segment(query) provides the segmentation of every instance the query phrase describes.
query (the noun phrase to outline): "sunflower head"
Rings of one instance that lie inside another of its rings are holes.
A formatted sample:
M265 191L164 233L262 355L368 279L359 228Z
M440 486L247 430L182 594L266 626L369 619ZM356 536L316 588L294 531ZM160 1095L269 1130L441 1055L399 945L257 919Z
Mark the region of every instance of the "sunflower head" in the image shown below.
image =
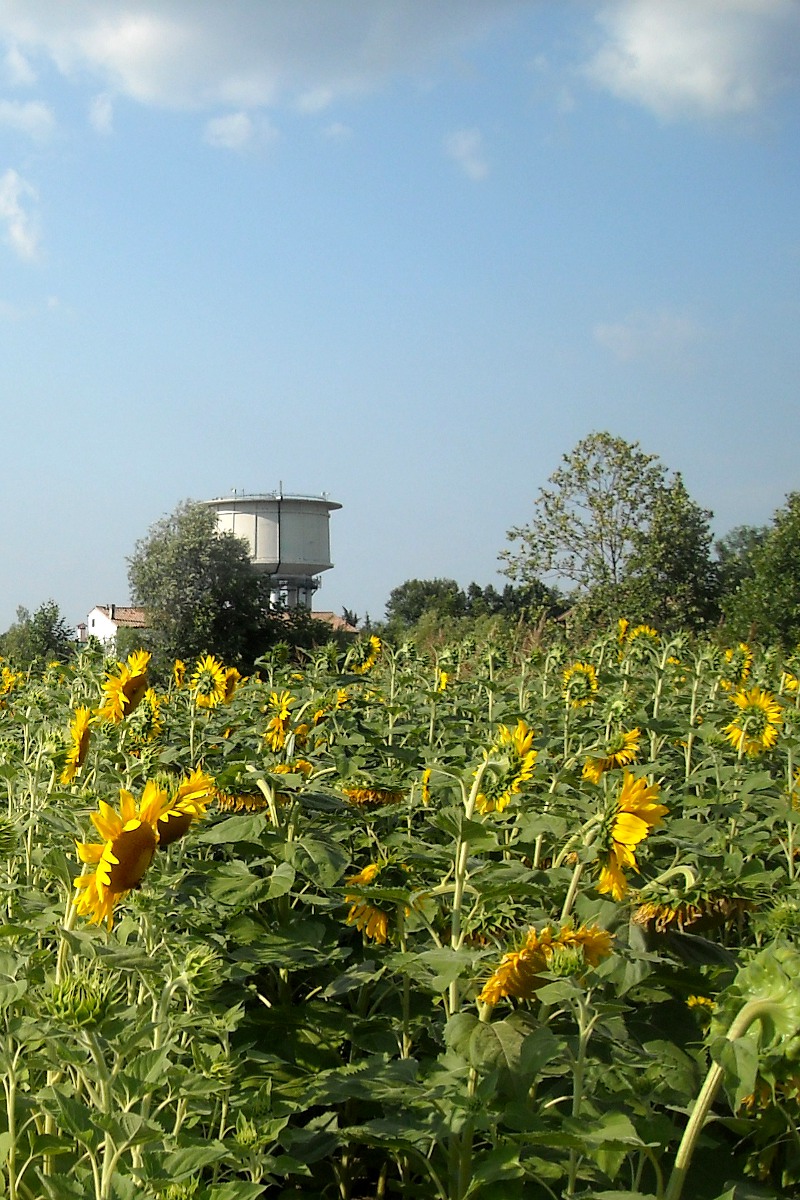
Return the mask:
M598 690L598 681L595 667L591 663L581 662L576 662L565 669L562 674L563 687L562 694L567 704L574 709L584 707L592 703Z
M741 642L735 647L724 650L720 680L721 687L727 691L737 688L741 689L749 677L753 660L753 654L748 644Z
M126 663L118 665L118 673L109 675L103 686L104 696L97 715L103 720L113 724L118 724L135 710L144 697L149 687L148 670L151 654L144 650L134 652L128 656Z
M225 700L227 687L225 667L212 655L207 655L199 659L190 681L190 686L196 705L201 708L213 709Z
M378 636L372 635L364 642L358 642L349 653L347 665L349 670L355 674L366 674L371 670L377 661L382 649L382 644Z
M482 814L504 811L511 801L512 797L522 792L532 779L538 753L533 747L534 733L521 718L513 729L503 724L498 727L497 737L488 751L484 751L484 757L487 764L481 782L481 789L476 799L476 808Z
M621 900L627 892L628 885L623 868L638 870L635 855L636 848L662 820L668 809L657 801L661 790L658 784L648 785L645 778L637 778L631 773L625 770L623 784L613 810L603 827L607 858L601 870L598 892L611 894L613 899Z
M755 758L776 744L783 711L778 701L768 692L755 686L748 691L740 690L730 697L739 710L739 714L725 728L725 737L738 752Z
M158 842L157 822L169 802L166 793L153 782L147 782L139 806L128 791L121 789L119 811L100 800L98 812L91 814L91 820L103 841L99 843L77 843L77 851L82 862L95 868L94 873L84 873L75 880L77 892L75 903L78 913L89 917L92 923L106 923L109 929L112 925L114 905L132 889L138 888L153 858Z
M382 909L371 903L369 899L361 895L360 889L368 889L376 880L382 869L382 864L373 861L356 874L347 878L346 884L360 890L356 893L345 894L345 902L351 906L346 917L347 924L354 925L368 939L383 945L388 939L389 914Z
M582 771L583 778L598 784L604 773L634 763L638 755L641 736L640 730L636 728L629 731L620 730L607 742L603 753L599 756L591 756L586 759Z
M79 707L76 711L69 730L70 744L67 751L66 761L60 777L60 782L65 785L71 783L84 762L88 751L92 718L92 711L87 707Z

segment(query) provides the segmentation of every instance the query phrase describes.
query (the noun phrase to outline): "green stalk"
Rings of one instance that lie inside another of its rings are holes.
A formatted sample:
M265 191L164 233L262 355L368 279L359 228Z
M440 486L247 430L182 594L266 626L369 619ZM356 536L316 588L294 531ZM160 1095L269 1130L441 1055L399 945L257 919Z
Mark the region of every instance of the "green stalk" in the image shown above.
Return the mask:
M665 1195L663 1200L680 1200L685 1180L697 1142L709 1111L715 1099L724 1074L723 1067L714 1062L709 1070L696 1102L679 1147L673 1169ZM743 1036L752 1023L778 1010L780 1006L775 1000L753 1000L745 1004L734 1019L726 1035L726 1040L731 1043Z
M468 873L469 838L460 834L456 843L454 865L453 906L451 920L451 950L458 951L463 943L462 911L464 891ZM464 821L471 821L484 774L490 762L487 758L477 769L469 795L464 798ZM458 1009L460 1001L458 981L453 979L449 988L449 1006L448 1016L453 1015Z

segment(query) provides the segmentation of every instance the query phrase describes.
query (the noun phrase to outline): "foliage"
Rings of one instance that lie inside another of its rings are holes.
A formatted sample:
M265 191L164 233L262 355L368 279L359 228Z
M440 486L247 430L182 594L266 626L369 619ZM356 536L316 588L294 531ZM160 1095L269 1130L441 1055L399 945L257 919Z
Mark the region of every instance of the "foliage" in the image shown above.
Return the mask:
M36 664L43 665L52 660L66 661L75 649L75 636L61 615L59 607L53 600L47 600L31 615L27 609L21 606L17 608L16 621L0 638L0 651L20 666L27 667Z
M510 530L507 537L517 548L500 552L508 575L524 582L549 573L573 586L571 598L584 622L590 626L627 613L656 621L666 628L699 627L716 616L717 582L710 554L710 514L691 500L679 474L670 479L657 456L644 453L638 444L605 432L589 434L567 455L549 480L551 487L540 489L531 523Z
M482 587L473 580L464 591L455 580L447 579L421 580L411 579L391 591L386 607L386 615L389 628L395 631L409 630L423 620L446 622L497 616L536 619L542 612L553 613L559 609L559 599L554 591L535 579L519 588L507 583L500 592L491 584Z
M427 657L412 645L391 650L378 640L311 651L302 669L275 649L247 681L210 658L179 665L165 691L148 687L146 655L104 664L93 648L38 678L4 671L0 708L2 946L0 950L0 1191L11 1200L238 1200L409 1195L424 1200L549 1200L563 1196L648 1200L716 1200L736 1196L788 1200L798 1194L800 885L798 835L799 659L758 647L717 647L642 627L616 627L573 651L471 643ZM88 924L86 876L106 871L113 926ZM112 694L121 707L114 722L98 716ZM165 823L154 800L163 794L173 806Z
M215 514L205 503L186 501L170 515L156 522L128 560L128 577L133 602L147 609L152 644L162 661L214 653L239 666L249 666L275 638L275 621L268 616L268 602L263 578L252 570L246 543L231 534L217 532Z
M765 530L734 531L739 533L737 551L741 545L739 557L739 586L725 599L724 610L733 635L743 637L754 637L777 642L787 649L800 642L800 493L789 494L784 506L775 513L772 524Z
M769 531L767 526L760 527L744 525L736 527L714 543L714 547L720 584L720 592L723 604L732 599L744 580L752 577L756 557L764 542Z
M710 526L711 512L700 507L690 497L679 473L672 480L657 490L649 518L646 536L639 538L629 564L623 592L624 607L631 619L648 622L661 628L699 630L719 619L720 573L711 556L712 536Z

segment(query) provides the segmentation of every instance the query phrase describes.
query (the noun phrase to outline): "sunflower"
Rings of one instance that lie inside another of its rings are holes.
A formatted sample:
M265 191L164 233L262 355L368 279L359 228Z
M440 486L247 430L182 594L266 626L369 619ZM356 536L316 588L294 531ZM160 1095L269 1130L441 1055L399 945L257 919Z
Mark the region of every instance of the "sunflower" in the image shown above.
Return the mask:
M219 807L225 811L238 813L262 811L268 808L268 801L259 789L247 790L238 787L236 790L228 791L217 790L216 801Z
M582 965L594 966L611 953L612 935L596 925L574 928L568 924L556 933L548 926L542 931L530 930L521 949L507 953L487 981L478 997L478 1003L494 1006L503 998L531 999L544 981L540 977L542 972L547 971L560 951L577 952L582 959Z
M178 690L182 688L185 680L186 666L184 661L176 658L173 668L173 678L175 686Z
M69 732L71 743L67 752L66 761L60 777L60 782L65 785L72 782L78 770L84 763L88 749L90 738L90 726L92 718L91 710L87 707L78 707L71 723Z
M151 657L149 652L141 650L130 654L125 664L118 663L118 674L109 676L103 686L104 698L98 712L100 719L117 725L139 705L149 687L147 670Z
M229 703L232 699L239 685L242 681L242 676L236 667L230 667L225 669L224 673L225 679L225 693L223 698L225 703Z
M77 843L78 856L83 863L96 866L94 873L84 873L74 881L77 892L75 903L78 913L90 918L91 923L106 923L109 931L112 927L114 905L132 889L138 888L151 862L158 843L158 823L169 804L167 793L150 780L145 786L139 807L130 792L121 788L119 812L103 801L99 801L99 812L91 814L92 822L103 840L99 843Z
M163 723L161 713L161 702L153 688L148 688L130 722L131 731L135 742L142 746L158 739L163 731Z
M514 795L518 795L532 778L538 752L532 748L534 734L522 719L513 730L505 725L499 725L497 738L491 748L484 752L484 759L490 763L483 776L482 789L476 798L476 807L481 814L504 811Z
M583 778L598 784L604 773L613 769L629 765L635 761L639 752L639 745L641 734L638 728L628 731L620 731L607 743L604 755L597 757L588 757L585 761L582 772Z
M373 784L362 786L343 786L342 791L352 805L363 806L373 804L389 804L400 803L404 797L404 792L401 788L383 787Z
M6 696L12 692L26 678L22 672L18 672L7 666L3 666L0 676L0 696Z
M291 709L297 700L286 690L279 693L271 692L266 710L272 713L263 738L275 753L283 748L291 726Z
M660 639L658 631L652 627L646 624L639 624L627 633L627 639L629 646L633 646L635 642L641 640L643 644L654 646L658 644Z
M356 894L347 894L344 901L351 905L346 919L347 923L353 925L368 938L382 944L387 941L388 931L388 914ZM346 883L357 888L364 888L372 884L380 872L381 866L377 863L370 863L359 873L346 879Z
M195 702L198 707L211 709L216 707L226 699L226 671L222 664L213 655L206 655L199 660L190 681L190 686L194 696Z
M633 922L658 934L669 932L673 928L683 932L690 930L698 932L721 926L730 921L740 921L753 906L753 902L739 897L696 895L694 902L684 898L669 898L648 901L638 907L633 914Z
M216 798L216 789L214 779L200 768L195 768L178 786L157 821L157 831L160 850L165 848L184 836L194 821L204 817L207 807Z
M728 649L724 652L720 685L724 690L729 691L735 687L741 689L749 677L753 659L753 654L749 646L745 642L740 642L737 647Z
M598 683L596 671L592 664L583 662L577 662L566 668L562 673L563 685L562 694L567 703L574 708L585 707L593 701L598 690Z
M365 644L359 643L351 652L351 661L348 668L355 674L367 674L376 663L382 648L382 644L378 636L372 635Z
M638 844L648 836L652 828L658 826L668 809L657 802L660 790L658 784L648 786L645 778L636 779L631 772L625 771L623 784L610 822L607 828L608 858L601 872L597 890L601 893L610 893L613 899L621 901L627 890L627 881L621 868L626 867L638 871L634 853Z
M725 736L737 751L754 758L777 743L778 727L782 718L782 710L780 705L770 693L755 686L747 692L740 690L731 697L732 701L740 710L740 715L725 727Z

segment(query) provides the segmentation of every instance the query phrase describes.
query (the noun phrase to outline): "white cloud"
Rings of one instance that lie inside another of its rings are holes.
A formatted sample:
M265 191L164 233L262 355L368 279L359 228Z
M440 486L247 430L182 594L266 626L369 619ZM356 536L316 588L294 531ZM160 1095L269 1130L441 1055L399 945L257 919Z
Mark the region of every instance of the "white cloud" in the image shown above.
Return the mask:
M212 147L233 150L243 150L248 147L256 145L265 146L278 140L279 136L277 129L264 117L253 117L244 111L240 111L208 120L204 132L204 140Z
M324 136L332 140L345 141L353 137L353 131L351 127L341 122L332 122L325 127L323 131Z
M482 135L477 128L458 130L447 136L444 144L446 153L457 163L468 177L476 181L480 181L488 175L489 169L484 152Z
M95 131L103 135L110 135L113 131L113 97L105 91L93 97L89 107L89 121Z
M590 79L623 99L639 103L662 117L715 117L750 112L786 84L800 76L800 7L795 0L614 0L601 6L598 17L606 39L585 69Z
M38 198L35 189L13 169L8 169L0 178L0 220L5 226L5 240L19 257L26 260L34 260L39 254L39 235L36 214L26 209L26 202L35 202Z
M520 7L521 0L436 0L425 4L412 0L299 0L117 0L70 0L70 4L54 4L52 0L0 0L0 39L19 48L19 54L47 55L66 77L95 76L104 88L144 103L168 107L250 109L284 100L315 112L336 98L377 88L398 72L421 72L468 45Z
M30 86L36 82L36 75L29 62L16 45L12 44L7 50L2 63L2 77L5 83L11 86Z
M4 100L0 102L0 125L25 134L37 140L45 139L52 131L55 123L51 109L45 104L41 102L23 102Z
M685 314L666 310L661 310L655 313L636 313L622 321L611 323L598 323L593 330L593 336L596 342L611 352L618 361L650 360L683 362L695 344L704 337L704 331L694 320Z

